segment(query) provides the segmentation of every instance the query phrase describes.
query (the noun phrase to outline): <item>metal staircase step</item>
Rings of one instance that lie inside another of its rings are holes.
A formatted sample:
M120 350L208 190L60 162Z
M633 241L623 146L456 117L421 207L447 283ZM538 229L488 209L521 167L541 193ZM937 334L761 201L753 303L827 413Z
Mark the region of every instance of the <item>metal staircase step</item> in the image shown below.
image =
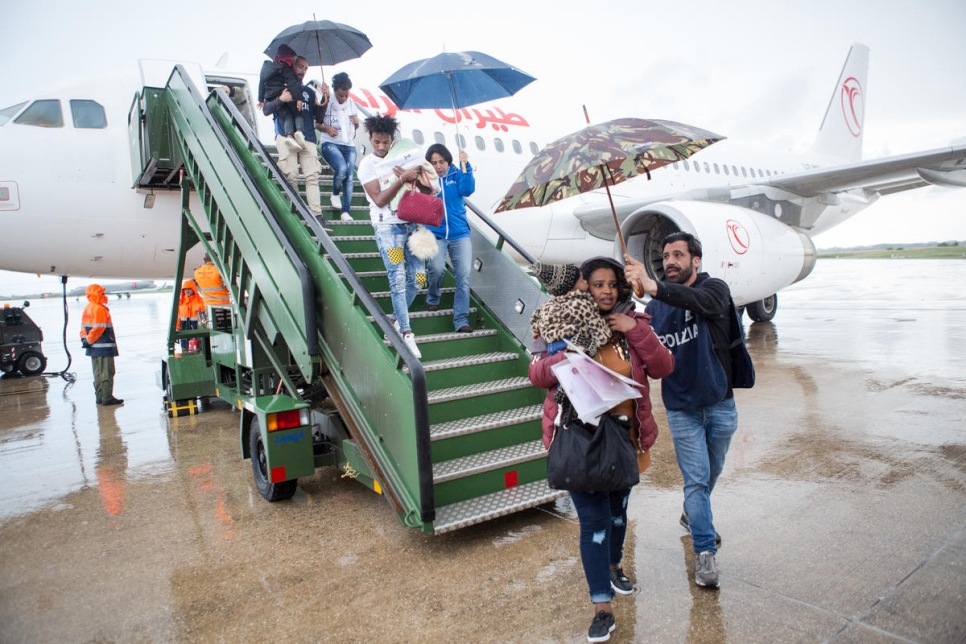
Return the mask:
M416 342L419 345L437 342L460 340L466 340L470 339L497 335L497 329L477 329L469 333L450 332L437 334L415 335ZM383 342L388 347L391 343L388 338L384 336ZM414 316L411 313L410 318Z
M441 462L434 464L433 471L434 483L441 483L462 478L476 474L499 469L542 458L547 454L540 439Z
M495 413L440 423L432 425L430 429L431 440L441 440L517 424L538 420L542 417L542 404L535 404L530 406L500 411Z
M460 367L465 367L499 362L512 361L518 358L517 354L506 352L494 352L490 353L464 356L457 356L429 361L421 361L424 372L429 372ZM403 372L409 374L408 366L403 366ZM465 336L470 334L458 334Z
M479 497L437 508L436 517L433 526L435 534L440 534L483 522L529 508L545 504L566 495L565 491L549 489L545 479L522 485L508 488Z
M532 387L528 377L515 377L481 383L477 383L450 388L431 391L427 394L428 403L432 404L464 399L480 396L517 390Z
M379 291L377 292L370 292L371 296L376 299L385 298L391 298L391 291ZM455 287L442 287L440 290L442 294L446 294L455 293ZM420 294L425 294L425 289L420 290ZM410 316L414 315L411 311ZM452 312L452 309L447 309L451 312Z
M453 315L453 309L439 309L435 311L409 311L409 319L422 319L438 317L448 317ZM469 313L472 314L477 312L477 307L469 307ZM369 322L375 322L374 316L370 315L366 317ZM465 336L470 334L461 334ZM422 336L426 338L431 336ZM421 293L425 291L420 291Z

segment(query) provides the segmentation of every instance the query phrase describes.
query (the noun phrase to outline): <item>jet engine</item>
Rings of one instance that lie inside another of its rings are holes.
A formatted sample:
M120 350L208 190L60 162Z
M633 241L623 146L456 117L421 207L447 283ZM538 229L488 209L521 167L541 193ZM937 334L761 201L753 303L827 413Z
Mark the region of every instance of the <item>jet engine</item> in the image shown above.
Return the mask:
M644 262L654 279L665 280L661 241L669 233L681 231L693 234L702 242L703 256L700 270L729 283L736 306L748 306L749 316L755 321L772 319L777 305L776 291L807 277L815 265L816 253L814 245L808 236L770 216L743 207L726 204L696 201L666 201L648 205L637 210L623 220L621 227L630 255ZM621 257L620 241L615 239L614 254Z

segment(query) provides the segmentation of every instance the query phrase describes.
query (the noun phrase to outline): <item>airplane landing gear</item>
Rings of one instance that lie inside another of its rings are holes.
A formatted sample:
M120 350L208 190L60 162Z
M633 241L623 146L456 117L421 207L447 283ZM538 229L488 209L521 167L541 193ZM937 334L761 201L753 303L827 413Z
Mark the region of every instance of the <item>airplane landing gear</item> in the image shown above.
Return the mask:
M770 321L775 317L777 310L777 293L758 301L750 303L746 306L746 310L750 319L755 322L763 322Z

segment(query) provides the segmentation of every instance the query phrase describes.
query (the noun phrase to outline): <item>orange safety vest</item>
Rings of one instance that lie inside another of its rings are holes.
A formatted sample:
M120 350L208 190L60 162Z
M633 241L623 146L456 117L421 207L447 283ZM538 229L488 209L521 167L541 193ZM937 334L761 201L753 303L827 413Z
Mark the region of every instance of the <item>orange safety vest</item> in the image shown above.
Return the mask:
M206 263L197 268L194 273L194 278L201 292L201 296L205 306L225 306L230 305L229 293L223 282L221 277L216 267L212 264Z
M185 280L180 297L179 304L178 319L176 329L180 329L182 322L187 321L199 321L199 316L205 310L205 305L201 297L197 292L197 288L193 280ZM186 288L193 291L189 297L185 292Z
M86 340L90 345L86 354L93 357L106 357L118 355L111 317L108 309L104 304L107 300L102 286L95 284L87 286L86 293L89 303L85 308L82 314L80 336L82 340Z

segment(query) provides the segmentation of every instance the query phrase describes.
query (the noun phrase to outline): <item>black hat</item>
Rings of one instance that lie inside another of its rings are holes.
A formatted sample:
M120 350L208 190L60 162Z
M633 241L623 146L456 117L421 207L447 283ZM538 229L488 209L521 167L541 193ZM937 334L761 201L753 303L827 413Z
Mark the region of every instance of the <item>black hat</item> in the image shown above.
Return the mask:
M580 278L580 269L574 264L546 264L537 261L529 268L545 286L547 291L552 295L556 296L563 295L572 290Z
M624 265L614 258L606 256L597 256L588 259L583 262L580 267L581 271L587 266L592 263L603 263L609 265L622 275L625 268Z

